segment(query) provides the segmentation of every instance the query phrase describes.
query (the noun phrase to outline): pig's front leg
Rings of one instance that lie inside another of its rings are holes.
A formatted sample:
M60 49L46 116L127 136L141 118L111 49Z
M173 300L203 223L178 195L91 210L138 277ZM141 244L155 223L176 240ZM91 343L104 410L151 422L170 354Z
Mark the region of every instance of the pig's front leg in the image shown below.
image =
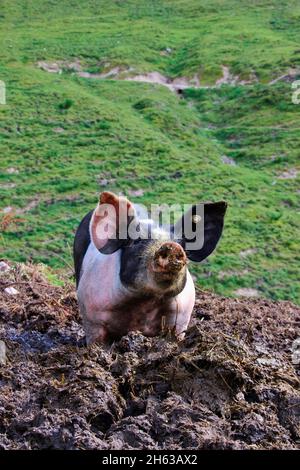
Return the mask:
M183 340L190 321L195 302L195 289L193 281L191 276L189 272L187 272L187 279L186 284L182 292L173 299L169 313L166 319L166 326L169 328L174 330L179 340Z
M86 341L87 345L94 343L108 344L109 343L108 338L108 332L106 327L102 324L92 322L85 318L83 320L83 325L86 335Z
M174 306L174 310L168 314L165 318L164 325L163 323L162 327L174 333L179 341L183 340L187 329L189 324L190 316L191 316L189 312L183 312L178 309L177 301Z
M88 318L84 304L79 301L79 308L82 319L83 327L85 331L86 335L86 341L87 345L91 344L95 342L103 344L108 344L108 332L106 327L103 322L99 321L98 322L92 321Z

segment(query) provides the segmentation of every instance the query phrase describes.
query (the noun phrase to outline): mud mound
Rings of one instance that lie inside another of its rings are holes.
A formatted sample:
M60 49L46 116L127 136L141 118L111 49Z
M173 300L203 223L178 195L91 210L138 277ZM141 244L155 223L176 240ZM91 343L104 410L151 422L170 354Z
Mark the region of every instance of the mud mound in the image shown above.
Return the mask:
M292 345L296 338L300 319L300 309L288 302L277 303L254 299L227 299L199 291L193 321L184 341L180 344L168 337L147 338L136 332L125 336L108 350L96 345L86 348L83 341L84 335L78 315L73 285L66 282L65 287L54 287L47 282L40 268L32 266L17 265L8 271L0 272L0 338L6 345L6 360L2 349L0 372L0 449L7 449L237 449L294 449L300 447L300 411L299 370L292 360Z

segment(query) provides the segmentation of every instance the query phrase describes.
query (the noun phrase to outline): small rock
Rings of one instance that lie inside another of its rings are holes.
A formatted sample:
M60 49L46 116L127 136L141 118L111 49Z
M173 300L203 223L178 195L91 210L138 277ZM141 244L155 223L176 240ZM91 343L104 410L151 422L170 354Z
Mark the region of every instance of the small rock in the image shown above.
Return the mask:
M4 289L4 292L10 295L18 295L19 293L19 291L13 287L8 287Z
M5 184L1 184L0 187L2 189L11 189L15 187L17 185L14 183L3 183Z
M241 392L237 393L236 397L235 397L237 401L243 401L245 398L244 394L242 393L244 392Z
M43 61L39 61L37 65L38 65L39 68L50 73L61 73L62 71L60 67L57 63L48 63Z
M177 171L170 175L171 178L178 179L182 177L183 175L181 171Z
M252 415L258 422L262 424L263 422L264 424L264 420L263 416L260 415L256 413L253 413Z
M235 295L239 296L248 297L259 297L260 294L259 293L257 289L251 288L240 288L235 291Z
M107 186L109 183L110 182L106 179L103 179L99 180L99 185L102 186Z
M293 342L292 347L292 364L295 365L299 365L300 363L300 337Z
M254 248L250 248L245 250L244 250L239 253L242 258L244 258L248 256L256 253L258 251Z
M221 159L223 163L228 165L235 166L236 166L236 162L232 158L225 155L221 156Z
M130 195L131 196L139 197L144 195L144 193L143 189L139 189L137 190L129 190L128 192Z
M172 53L172 49L169 47L164 48L166 49L161 50L160 55L165 56L166 56Z
M257 352L262 355L264 354L264 355L268 354L268 350L264 345L260 344L256 344L255 347L256 352Z
M64 63L65 68L71 71L78 72L82 71L81 70L81 66L79 61L74 61L76 62Z
M10 206L6 206L8 207L3 208L2 212L5 214L7 214L13 211L13 208Z
M5 365L6 363L7 358L6 357L6 346L4 342L5 341L0 340L0 365Z
M6 263L3 261L1 261L0 264L0 272L10 271L8 270L10 270L10 266Z
M257 358L257 363L264 366L278 367L278 361L276 359L267 357Z
M295 179L297 176L299 172L297 169L293 168L290 169L285 171L278 176L279 179Z
M237 270L221 271L220 271L217 276L218 279L222 279L234 276L240 276L238 277L246 276L249 272L248 268L240 271Z
M64 128L60 127L55 127L54 129L53 127L53 132L58 133L63 133L64 132Z
M19 170L13 167L11 167L7 169L7 173L10 174L18 174L19 172Z

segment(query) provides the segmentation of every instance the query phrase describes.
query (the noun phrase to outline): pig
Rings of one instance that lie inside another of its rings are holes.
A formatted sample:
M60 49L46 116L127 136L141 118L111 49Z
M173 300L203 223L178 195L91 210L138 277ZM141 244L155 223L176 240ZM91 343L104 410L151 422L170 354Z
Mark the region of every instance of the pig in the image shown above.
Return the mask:
M98 342L104 344L109 344L125 335L130 331L139 331L146 336L157 336L164 330L173 331L179 340L183 339L190 321L195 301L195 289L193 280L187 267L188 261L200 262L209 256L215 248L222 233L227 204L223 201L214 203L203 203L204 225L204 239L203 246L197 250L188 250L184 230L180 237L176 235L183 226L184 217L193 217L197 208L196 204L174 225L162 227L140 215L137 207L125 197L106 191L101 193L97 207L83 218L75 234L73 250L78 304L86 336L87 344ZM120 227L127 230L131 223L141 231L146 230L151 234L147 237L120 237ZM126 207L125 217L121 222L120 207ZM110 214L109 208L115 209Z

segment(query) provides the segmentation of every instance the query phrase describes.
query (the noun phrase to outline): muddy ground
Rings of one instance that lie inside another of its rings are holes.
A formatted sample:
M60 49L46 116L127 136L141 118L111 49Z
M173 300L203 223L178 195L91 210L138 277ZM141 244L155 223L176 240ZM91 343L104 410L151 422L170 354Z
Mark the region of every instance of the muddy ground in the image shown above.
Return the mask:
M198 292L193 321L183 342L178 344L172 337L146 338L137 332L131 333L107 350L98 345L85 348L84 335L78 314L73 284L66 281L65 287L52 287L46 280L38 267L18 265L0 274L0 340L4 341L7 351L0 367L0 449L267 449L300 449L300 411L299 366L292 351L293 342L299 335L300 309L289 302L276 303L257 299L227 299L210 293ZM6 287L13 287L18 293L5 293Z

